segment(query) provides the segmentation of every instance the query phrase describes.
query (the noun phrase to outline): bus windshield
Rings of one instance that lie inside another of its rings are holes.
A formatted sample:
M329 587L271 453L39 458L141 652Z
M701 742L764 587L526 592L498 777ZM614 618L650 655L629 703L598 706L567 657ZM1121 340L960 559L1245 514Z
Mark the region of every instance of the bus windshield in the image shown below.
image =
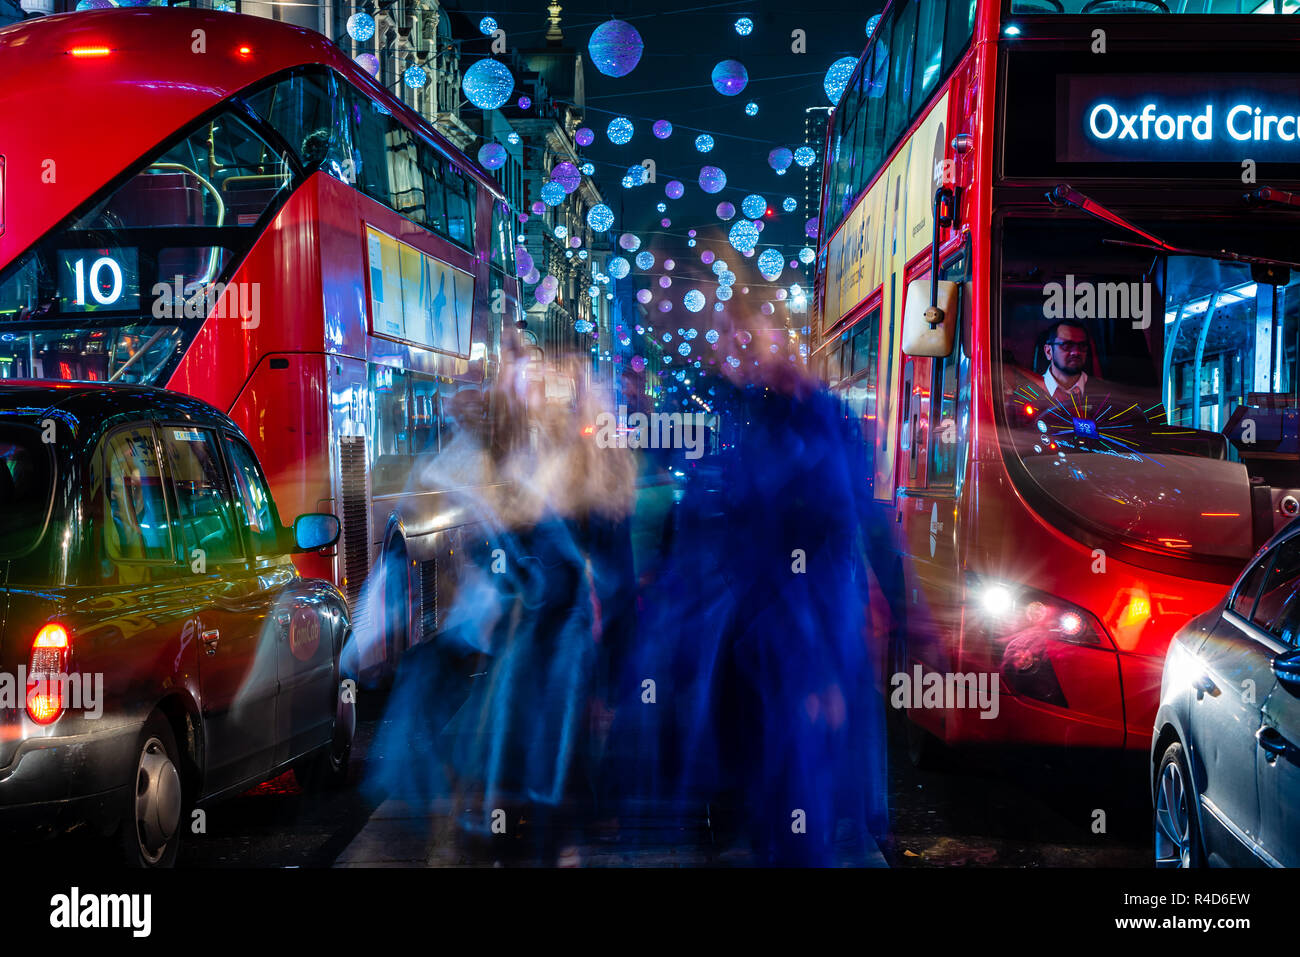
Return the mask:
M288 196L292 171L286 159L232 107L199 125L138 167L134 174L112 186L64 227L55 230L0 274L0 378L51 378L161 385L208 312L215 284L252 243L259 222Z
M992 354L1000 359L1004 446L1024 468L1012 470L1031 494L1073 520L1129 535L1159 549L1238 557L1251 554L1250 476L1227 432L1238 407L1296 408L1300 349L1300 272L1276 286L1255 282L1249 265L1125 245L1134 237L1095 220L1008 218L1003 225L1000 340ZM1206 243L1206 227L1161 223L1157 232L1170 242L1229 248L1247 254L1291 259L1295 251L1294 227L1266 226L1247 220L1235 226L1216 224L1212 243Z

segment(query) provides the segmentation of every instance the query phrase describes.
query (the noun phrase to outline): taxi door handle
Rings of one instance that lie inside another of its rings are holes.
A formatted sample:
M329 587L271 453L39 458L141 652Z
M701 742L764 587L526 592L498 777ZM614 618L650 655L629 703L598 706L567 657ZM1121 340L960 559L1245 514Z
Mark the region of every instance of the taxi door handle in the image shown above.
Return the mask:
M201 639L207 656L215 656L220 635L218 629L212 629L201 631Z
M1290 746L1288 741L1274 728L1267 726L1261 726L1256 733L1256 739L1260 748L1266 752L1266 761L1274 762L1278 756L1286 754Z

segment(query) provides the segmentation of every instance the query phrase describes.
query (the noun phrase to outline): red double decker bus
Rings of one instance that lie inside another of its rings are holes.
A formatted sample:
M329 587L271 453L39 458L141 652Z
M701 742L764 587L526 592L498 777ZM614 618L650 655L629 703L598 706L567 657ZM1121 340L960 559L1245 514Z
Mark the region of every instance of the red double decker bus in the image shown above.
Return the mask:
M302 557L301 572L338 583L362 619L372 567L385 570L381 636L358 664L364 672L390 667L404 647L436 629L439 590L447 587L467 539L478 537L465 508L420 481L421 464L445 445L479 403L453 400L462 390L482 390L496 372L503 324L518 317L511 214L493 180L320 35L267 20L231 14L155 8L88 12L45 18L0 30L0 252L0 378L83 380L156 385L195 395L229 413L251 439L286 512L335 510L345 529L336 552Z
M914 744L1004 742L1148 749L1166 648L1174 631L1211 606L1266 537L1300 511L1300 271L1300 127L1300 92L1290 63L1300 35L1286 4L1204 0L892 0L829 122L816 293L819 318L815 362L867 436L879 523L897 532L892 554L874 556L899 595L889 669L894 706L907 709ZM978 678L1001 691L995 703L974 701Z

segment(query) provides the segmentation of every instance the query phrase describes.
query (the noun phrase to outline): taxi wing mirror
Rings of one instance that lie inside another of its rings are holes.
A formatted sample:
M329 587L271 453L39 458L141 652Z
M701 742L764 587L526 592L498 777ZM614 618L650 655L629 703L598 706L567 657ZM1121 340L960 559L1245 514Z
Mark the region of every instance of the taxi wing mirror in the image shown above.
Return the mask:
M902 349L904 354L915 357L941 358L949 356L953 351L959 292L959 283L942 280L932 284L931 279L917 279L908 283L903 322Z

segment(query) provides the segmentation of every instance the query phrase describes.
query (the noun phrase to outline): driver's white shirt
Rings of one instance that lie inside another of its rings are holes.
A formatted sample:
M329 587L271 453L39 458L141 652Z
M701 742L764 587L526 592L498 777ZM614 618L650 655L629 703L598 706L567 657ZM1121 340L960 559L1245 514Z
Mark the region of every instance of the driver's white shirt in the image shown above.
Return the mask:
M1084 394L1088 377L1086 372L1081 372L1073 387L1067 389L1054 375L1053 368L1050 364L1043 378L1044 387L1049 397L1057 401L1064 401L1065 395L1072 394L1082 398Z

